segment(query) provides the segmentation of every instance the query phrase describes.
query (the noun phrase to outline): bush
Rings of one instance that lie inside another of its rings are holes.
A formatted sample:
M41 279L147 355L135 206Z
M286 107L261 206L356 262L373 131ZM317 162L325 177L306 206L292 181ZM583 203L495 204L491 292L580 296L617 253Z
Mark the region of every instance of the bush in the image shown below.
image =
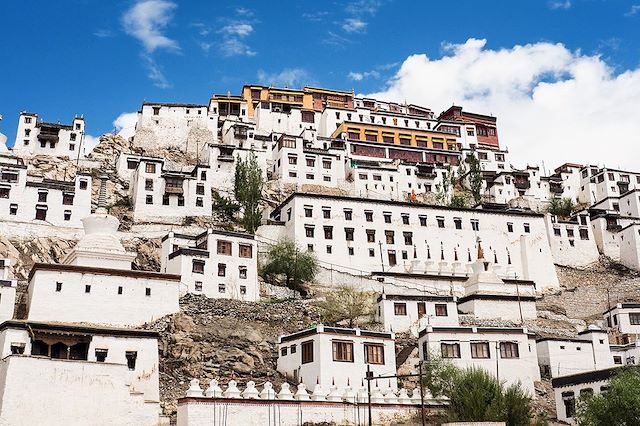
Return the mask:
M373 293L357 291L354 287L347 285L342 285L335 290L328 293L324 301L317 302L316 304L320 309L323 319L335 323L347 320L350 328L358 325L358 320L363 317L367 317L371 318L375 313L375 307L372 300Z
M260 274L266 282L276 285L284 285L291 289L298 291L303 295L307 294L306 288L305 284L314 280L319 268L317 259L313 253L308 251L300 251L293 241L285 239L272 246L268 252L266 261L260 270Z
M564 198L554 197L549 201L549 205L547 208L547 212L553 215L565 218L569 217L573 211L575 207L574 202L569 198Z

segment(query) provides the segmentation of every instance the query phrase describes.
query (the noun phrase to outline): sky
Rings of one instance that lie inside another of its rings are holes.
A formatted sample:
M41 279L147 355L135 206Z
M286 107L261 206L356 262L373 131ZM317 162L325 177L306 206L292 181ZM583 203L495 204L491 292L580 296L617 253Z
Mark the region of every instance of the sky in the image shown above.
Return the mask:
M123 0L35 0L31 1L1 0L0 5L0 114L4 116L0 129L13 144L19 111L36 111L43 120L70 123L75 114L85 116L88 141L94 144L101 133L116 131L129 136L142 101L207 103L213 93L239 94L243 84L252 83L298 88L309 85L346 90L387 100L425 105L437 114L455 103L467 110L497 116L501 146L508 149L514 166L544 162L550 169L566 161L640 170L640 0L460 0L453 2L390 0L303 1Z

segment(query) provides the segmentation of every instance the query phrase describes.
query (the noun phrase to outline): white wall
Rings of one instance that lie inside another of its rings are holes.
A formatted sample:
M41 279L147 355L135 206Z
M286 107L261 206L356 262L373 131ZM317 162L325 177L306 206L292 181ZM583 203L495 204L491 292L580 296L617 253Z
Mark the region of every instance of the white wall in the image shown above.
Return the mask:
M108 273L93 272L93 268L83 268L75 267L71 270L52 270L45 267L36 270L29 283L28 294L28 320L40 321L83 322L124 326L138 326L179 310L179 279L169 276L156 278L152 273L131 272L131 276L112 275ZM62 282L61 292L56 291L56 282ZM90 292L86 294L85 285L90 285ZM151 296L146 295L146 288L151 290ZM122 287L122 294L118 294L118 287Z
M458 318L458 310L455 302L452 297L416 296L410 296L396 295L392 296L383 294L379 299L376 319L383 324L385 330L395 332L410 332L417 337L419 330L423 329L427 324L439 326L455 326L459 325ZM406 308L406 315L395 315L395 303L405 304ZM447 315L441 316L436 315L435 304L445 305ZM418 303L425 303L426 313L424 316L418 316Z
M38 155L65 156L71 159L84 158L84 135L85 127L84 118L75 116L71 124L49 123L42 123L38 121L38 115L31 113L21 113L19 118L15 142L12 151L21 155ZM41 125L56 127L58 140L54 141L48 140L42 142L37 138L41 132ZM55 143L51 147L51 142Z
M598 261L599 255L597 244L590 225L591 223L587 214L583 214L579 215L576 222L565 222L559 221L556 217L546 214L545 221L547 228L547 234L551 249L554 262L559 265L573 267L584 267Z
M577 374L583 372L612 367L613 365L613 359L610 351L608 339L606 333L597 333L593 340L590 335L584 335L579 339L542 339L537 342L538 354L538 362L541 367L546 366L552 378L567 375Z

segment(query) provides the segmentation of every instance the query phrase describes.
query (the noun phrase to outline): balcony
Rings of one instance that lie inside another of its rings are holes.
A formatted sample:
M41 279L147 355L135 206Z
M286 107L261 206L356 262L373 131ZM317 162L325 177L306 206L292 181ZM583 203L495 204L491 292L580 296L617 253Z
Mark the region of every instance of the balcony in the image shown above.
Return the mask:
M245 127L234 127L234 137L237 139L247 139L247 128Z
M168 186L166 187L165 188L165 194L174 195L182 195L184 192L182 187Z
M515 181L514 184L515 188L521 190L525 190L530 188L530 182L528 181Z
M561 194L563 193L563 189L562 185L554 184L550 184L550 186L549 188L551 193L556 194Z
M233 162L234 160L234 158L232 154L227 154L221 153L217 158L218 161L229 162Z

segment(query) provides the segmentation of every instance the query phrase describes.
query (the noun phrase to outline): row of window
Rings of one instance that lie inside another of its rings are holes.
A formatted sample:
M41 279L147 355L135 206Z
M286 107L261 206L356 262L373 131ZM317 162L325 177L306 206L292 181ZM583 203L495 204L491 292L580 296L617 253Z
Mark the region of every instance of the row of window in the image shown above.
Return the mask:
M471 358L482 359L491 359L489 342L483 341L478 341L476 342L470 342ZM514 342L499 342L500 358L507 359L519 358L519 350L518 343ZM460 343L443 343L441 345L441 354L442 358L461 358ZM428 352L426 342L423 342L423 351L425 358L428 356Z
M402 302L395 302L394 305L394 316L407 316L407 304ZM448 316L447 305L445 304L435 304L435 316ZM417 305L418 316L421 317L426 315L426 302L418 302Z
M204 207L203 197L196 197L195 204L196 207ZM170 195L163 195L162 200L162 205L170 205ZM145 204L152 205L154 201L153 195L146 195L145 200ZM185 198L182 196L177 196L177 206L185 206Z
M308 180L315 180L315 175L312 173L307 173L304 177ZM296 171L288 171L288 176L293 178L297 178L298 175ZM323 182L330 182L332 181L331 176L327 175L323 176Z
M148 191L153 191L154 187L154 180L152 179L145 179L145 190ZM205 187L204 184L197 184L196 187L196 194L199 195L204 195L205 191ZM169 181L167 187L177 187L175 186L169 185ZM181 184L177 186L178 188L182 188Z
M203 282L201 281L195 281L195 291L198 292L202 292L203 290ZM222 283L221 283L219 284L218 285L218 293L222 294L226 293L226 284ZM240 285L239 288L240 295L245 295L247 291L247 289L246 285ZM245 272L245 276L244 278L246 278L246 270ZM242 276L240 277L243 278Z
M146 162L145 165L145 172L151 174L155 174L157 169L157 163L153 162ZM131 170L137 168L138 164L138 160L132 159L127 159L127 168ZM200 170L200 180L205 181L207 178L207 170ZM171 181L171 179L167 177L166 181ZM149 181L147 178L146 183ZM175 180L181 180L180 178Z
M288 165L298 165L298 158L296 154L288 154ZM323 159L322 162L323 169L331 170L332 166L332 162L331 159ZM306 157L306 167L315 167L316 159L313 157ZM280 159L278 159L278 167L280 167Z
M368 122L376 124L376 116L371 115L367 116L362 114L358 114L359 122ZM386 116L379 117L381 124L386 125L387 123L387 118ZM391 121L394 126L398 126L399 120L398 118L393 118L392 116ZM410 119L403 119L404 127L409 127ZM346 113L346 120L351 122L352 118L352 113ZM337 111L335 113L337 121L341 119L341 112ZM415 128L421 128L419 120L414 120ZM459 137L459 128L455 127L456 131L451 131L447 133L457 134ZM424 122L424 123L429 131L431 128L431 122ZM438 129L444 132L445 130Z
M74 198L74 194L67 193L63 193L62 204L65 205L73 205ZM10 198L11 187L0 187L0 198L4 198L6 199ZM38 202L42 203L47 202L48 196L48 191L44 191L40 190L42 191L38 191Z
M205 262L204 260L192 259L192 273L199 274L204 274ZM223 263L218 263L218 271L217 276L221 277L225 277L227 272L227 265ZM247 266L238 266L239 274L239 279L247 279Z
M60 292L62 291L63 283L61 282L56 282L55 290L56 292ZM85 286L85 293L91 293L91 290L92 286L88 284L86 285ZM123 292L123 286L118 286L117 289L117 294L122 296ZM147 287L145 289L145 296L151 296L151 288Z
M588 240L589 238L588 233L588 229L580 228L579 231L579 235L581 240ZM570 228L566 228L567 237L570 238L574 238L574 229ZM554 235L557 236L561 236L561 228L557 227L554 227ZM569 241L572 242L572 240Z
M332 359L336 362L354 362L354 343L351 341L335 340L332 343ZM375 343L363 343L365 364L375 364L384 365L385 361L384 356L384 345ZM313 349L314 341L308 341L300 344L301 350L301 364L310 363L314 361L314 351ZM297 353L297 345L295 345L281 347L280 352L280 356L287 356L288 353L293 354Z

